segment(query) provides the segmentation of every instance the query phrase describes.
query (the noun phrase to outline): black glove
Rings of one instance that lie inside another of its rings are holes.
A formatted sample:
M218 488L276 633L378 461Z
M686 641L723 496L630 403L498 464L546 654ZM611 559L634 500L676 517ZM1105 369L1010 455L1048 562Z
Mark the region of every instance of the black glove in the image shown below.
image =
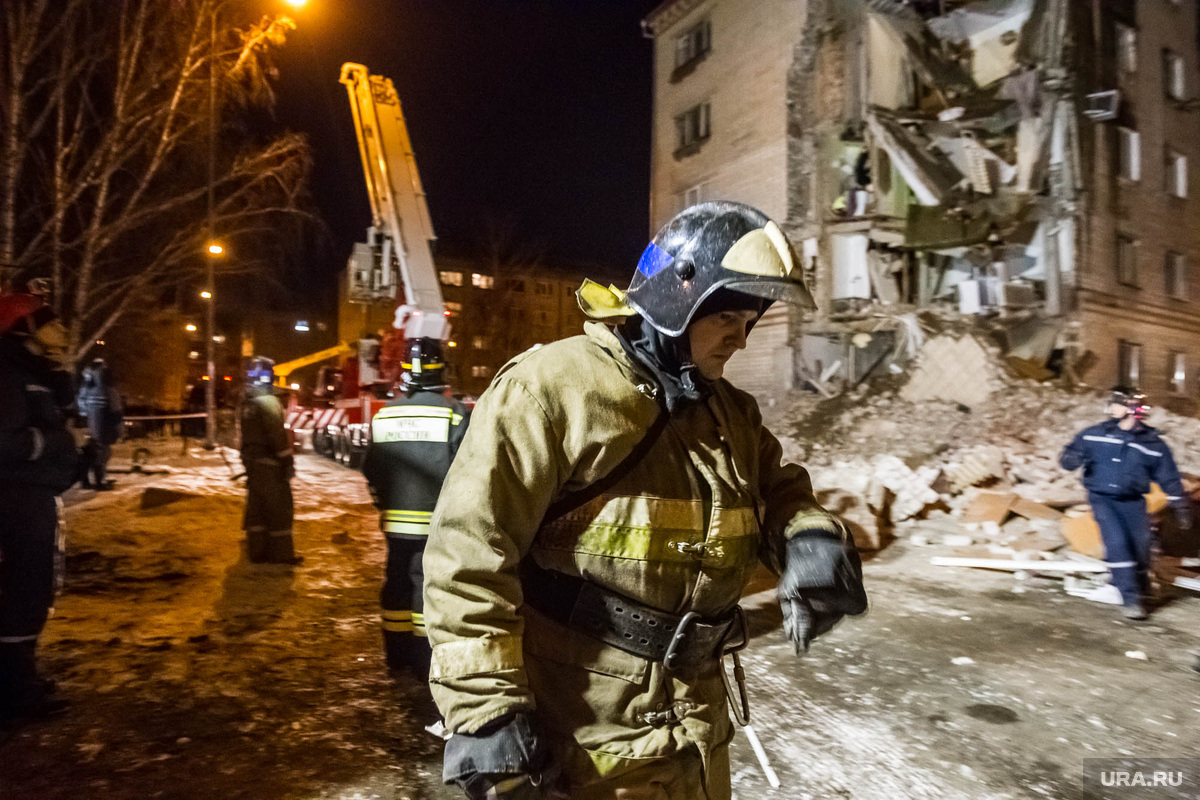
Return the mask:
M286 479L291 480L295 474L295 462L293 456L287 456L280 459L280 462Z
M545 744L535 732L528 714L520 712L496 719L473 734L456 733L447 740L444 757L443 782L457 784L471 800L532 800L543 796L538 788L547 778Z
M778 588L786 633L795 646L797 654L807 650L811 640L833 628L843 616L863 614L867 608L860 556L849 537L823 530L803 530L794 535L786 542L786 566Z

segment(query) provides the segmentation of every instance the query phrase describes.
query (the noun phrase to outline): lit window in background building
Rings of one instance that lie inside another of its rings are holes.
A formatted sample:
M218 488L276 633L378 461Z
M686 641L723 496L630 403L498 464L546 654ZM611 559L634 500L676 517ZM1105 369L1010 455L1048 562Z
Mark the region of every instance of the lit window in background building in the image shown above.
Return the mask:
M1186 70L1183 58L1169 49L1163 51L1163 69L1164 91L1167 97L1174 100L1184 100L1186 93Z
M1176 252L1167 252L1165 262L1165 287L1167 295L1171 298L1185 300L1188 294L1187 277L1187 261L1184 254Z
M463 273L456 271L439 271L440 282L444 285L460 287L463 285Z
M492 276L478 273L472 273L472 286L483 289L491 289L494 284L494 280Z
M471 371L472 377L481 378L485 378L490 377L491 369L487 366L476 365L471 367Z
M1186 392L1186 358L1184 353L1180 352L1171 352L1170 355L1169 367L1171 370L1170 384L1172 392L1182 394Z
M1177 198L1186 198L1188 193L1187 160L1186 156L1168 147L1165 154L1164 165L1165 188L1168 193Z
M477 350L487 349L487 341L486 337L477 335L472 338L472 347Z
M445 309L451 316L459 314L462 310L462 304L458 302L445 302L444 306Z
M1138 132L1122 126L1118 131L1118 140L1120 175L1127 180L1136 181L1140 179L1140 136Z
M1116 24L1118 60L1118 68L1121 73L1128 75L1137 71L1137 33L1133 27L1119 23Z

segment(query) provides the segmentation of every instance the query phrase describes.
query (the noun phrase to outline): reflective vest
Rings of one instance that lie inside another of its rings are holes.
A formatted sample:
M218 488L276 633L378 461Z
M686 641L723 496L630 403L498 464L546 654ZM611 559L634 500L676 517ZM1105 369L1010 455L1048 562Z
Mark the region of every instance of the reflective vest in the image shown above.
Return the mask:
M363 464L363 472L380 513L380 528L389 536L426 536L443 481L467 428L470 413L462 404L442 394L430 391L418 391L390 402L377 413L371 422L371 438Z

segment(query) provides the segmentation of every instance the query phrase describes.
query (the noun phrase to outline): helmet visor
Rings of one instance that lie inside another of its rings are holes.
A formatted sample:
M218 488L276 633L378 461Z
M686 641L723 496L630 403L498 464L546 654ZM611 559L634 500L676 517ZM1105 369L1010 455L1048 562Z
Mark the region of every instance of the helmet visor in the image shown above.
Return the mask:
M727 282L722 282L722 288L764 298L773 301L777 301L797 306L803 310L816 310L816 304L809 290L800 282L789 280L739 280L735 279Z

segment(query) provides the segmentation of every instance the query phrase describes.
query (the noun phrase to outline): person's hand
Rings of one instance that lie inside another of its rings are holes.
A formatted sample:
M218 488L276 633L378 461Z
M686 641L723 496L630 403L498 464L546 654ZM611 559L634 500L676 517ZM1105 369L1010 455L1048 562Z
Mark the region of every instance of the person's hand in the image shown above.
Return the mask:
M544 796L539 787L548 776L545 742L535 733L530 716L523 711L497 719L472 734L456 733L447 740L444 758L443 781L458 785L470 800L533 800Z
M784 619L784 631L799 653L806 651L814 638L832 629L843 616L861 614L866 611L867 602L862 580L861 560L849 536L840 536L825 530L802 530L793 535L786 544L786 565L778 588Z

